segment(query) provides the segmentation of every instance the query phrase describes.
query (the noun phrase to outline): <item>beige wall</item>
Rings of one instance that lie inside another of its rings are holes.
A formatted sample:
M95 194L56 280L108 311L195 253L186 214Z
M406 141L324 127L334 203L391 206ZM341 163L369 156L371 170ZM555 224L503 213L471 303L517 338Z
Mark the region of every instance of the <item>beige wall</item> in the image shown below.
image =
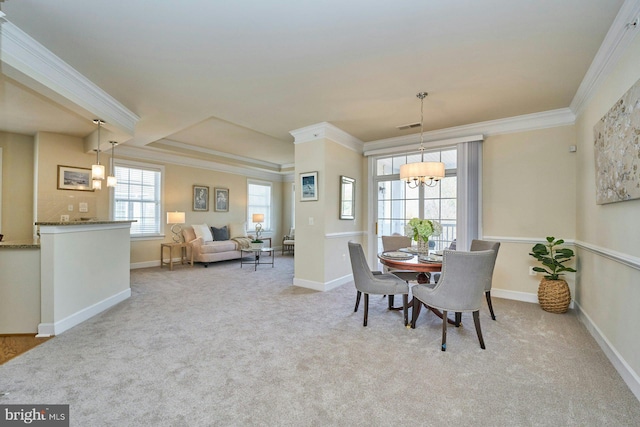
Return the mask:
M296 198L295 202L296 244L295 250L296 254L294 264L296 281L300 280L324 283L324 262L318 262L319 255L325 254L325 241L324 237L325 227L324 223L326 206L326 188L325 169L326 165L325 156L325 140L319 140L295 145L295 166ZM300 201L300 173L318 171L319 187L319 194L318 201ZM310 218L313 218L313 225L310 224Z
M542 240L548 236L567 239L575 239L576 154L569 152L569 146L575 144L575 126L566 126L540 130L491 136L485 140L483 148L483 236L500 239L502 243L497 261L493 282L493 289L536 294L541 276L528 276L529 266L539 265L529 254L534 242ZM566 278L573 292L574 286L574 276L567 273Z
M593 127L612 106L640 78L640 38L637 37L620 62L591 98L587 106L579 116L576 124L578 149L576 237L579 242L579 269L576 290L576 300L581 310L620 356L636 374L636 382L640 371L640 330L632 326L640 324L640 272L637 265L640 254L640 228L637 221L640 216L640 199L604 205L595 205L595 172ZM636 267L628 266L614 258L628 258L636 260ZM611 259L606 256L607 252L614 255Z
M240 175L165 163L163 220L167 211L184 211L186 215L186 224L206 223L212 226L223 226L235 222L242 222L246 221L247 177ZM62 214L68 214L71 220L82 217L109 218L110 189L105 188L94 192L57 190L57 165L63 165L90 168L96 156L84 153L84 144L82 138L44 132L40 132L35 137L36 156L38 160L37 203L37 221L59 221ZM230 203L228 212L214 212L211 202L208 212L193 212L192 207L192 189L194 184L209 186L211 197L216 186L229 189ZM164 224L164 237L142 240L136 239L131 242L131 264L150 265L159 263L160 251L160 243L172 241L172 234L169 225ZM273 245L280 245L283 236L282 216L283 210L289 209L283 201L283 184L278 181L267 181L272 183L273 221L271 233L264 234L273 238ZM20 212L16 217L28 232L27 237L31 236L32 215L23 216L22 206L27 209L32 209L32 191L22 191L30 197L22 197L20 210L14 205L6 217L3 210L3 222L13 214ZM33 165L34 149L20 154L20 158L26 164ZM87 202L90 212L80 213L77 208L79 202ZM14 155L5 149L3 154L5 159L11 159ZM33 170L31 165L28 175L26 182L32 182ZM108 164L108 158L101 159L101 163ZM75 208L72 212L68 211L69 204ZM4 173L11 173L12 169L5 169ZM34 187L30 184L26 190Z
M84 142L82 138L46 132L40 132L35 136L36 146L36 157L38 166L37 181L37 221L60 221L61 215L69 215L70 220L86 218L108 219L109 211L109 190L91 191L61 190L57 189L58 171L59 165L90 169L96 159L95 155L87 154L84 150ZM88 212L79 212L79 203L87 203ZM101 164L108 164L107 159L101 158ZM73 207L73 211L68 210L69 205ZM106 183L102 185L106 188Z
M33 187L34 165L34 137L4 132L0 132L0 146L3 152L2 161L2 233L5 241L31 239L33 235Z

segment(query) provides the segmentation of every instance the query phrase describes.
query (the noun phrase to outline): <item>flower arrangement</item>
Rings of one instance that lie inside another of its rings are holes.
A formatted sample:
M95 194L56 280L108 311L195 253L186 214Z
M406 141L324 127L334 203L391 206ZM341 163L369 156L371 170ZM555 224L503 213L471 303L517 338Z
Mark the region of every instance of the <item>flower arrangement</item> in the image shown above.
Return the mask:
M416 218L412 218L405 228L405 234L413 238L417 243L421 240L424 242L428 242L430 236L440 236L442 232L442 226L438 221Z

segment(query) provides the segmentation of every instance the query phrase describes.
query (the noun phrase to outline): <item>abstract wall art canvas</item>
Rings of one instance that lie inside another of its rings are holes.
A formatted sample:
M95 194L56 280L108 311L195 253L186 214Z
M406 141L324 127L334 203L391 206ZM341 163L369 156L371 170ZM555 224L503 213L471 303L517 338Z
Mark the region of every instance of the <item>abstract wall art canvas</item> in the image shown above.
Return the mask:
M640 79L615 104L594 127L595 172L596 184L596 204L604 204L636 199L640 198Z

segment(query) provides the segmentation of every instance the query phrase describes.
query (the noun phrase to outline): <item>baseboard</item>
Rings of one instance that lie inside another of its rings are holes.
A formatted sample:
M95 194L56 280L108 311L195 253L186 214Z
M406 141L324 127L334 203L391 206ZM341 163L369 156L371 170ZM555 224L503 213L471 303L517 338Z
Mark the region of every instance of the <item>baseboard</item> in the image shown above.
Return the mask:
M160 266L160 262L159 260L157 261L147 261L143 262L133 263L130 264L130 268L131 270L136 269L147 268L154 267L158 267ZM179 258L178 261L179 263Z
M491 288L491 296L494 297L525 302L538 304L538 297L536 293L532 293L515 291L501 289L495 288ZM571 300L569 308L574 309L574 302L575 301Z
M45 337L44 336L58 335L71 328L110 308L127 299L131 296L131 288L126 289L91 306L85 308L55 323L39 323L37 336Z
M596 341L614 367L623 379L636 398L640 401L640 377L629 365L602 333L592 320L582 309L576 302L577 313L579 318Z
M296 286L314 290L319 291L328 291L338 287L346 283L353 281L353 276L351 274L332 280L328 282L319 282L296 278L294 277L293 281L293 285Z

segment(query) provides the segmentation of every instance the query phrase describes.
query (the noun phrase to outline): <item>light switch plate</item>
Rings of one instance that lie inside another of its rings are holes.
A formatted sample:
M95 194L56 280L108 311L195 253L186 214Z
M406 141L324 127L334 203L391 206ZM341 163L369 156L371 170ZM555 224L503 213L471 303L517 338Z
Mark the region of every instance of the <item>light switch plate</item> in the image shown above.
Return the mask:
M79 205L79 212L88 212L88 204L85 202L80 202Z

